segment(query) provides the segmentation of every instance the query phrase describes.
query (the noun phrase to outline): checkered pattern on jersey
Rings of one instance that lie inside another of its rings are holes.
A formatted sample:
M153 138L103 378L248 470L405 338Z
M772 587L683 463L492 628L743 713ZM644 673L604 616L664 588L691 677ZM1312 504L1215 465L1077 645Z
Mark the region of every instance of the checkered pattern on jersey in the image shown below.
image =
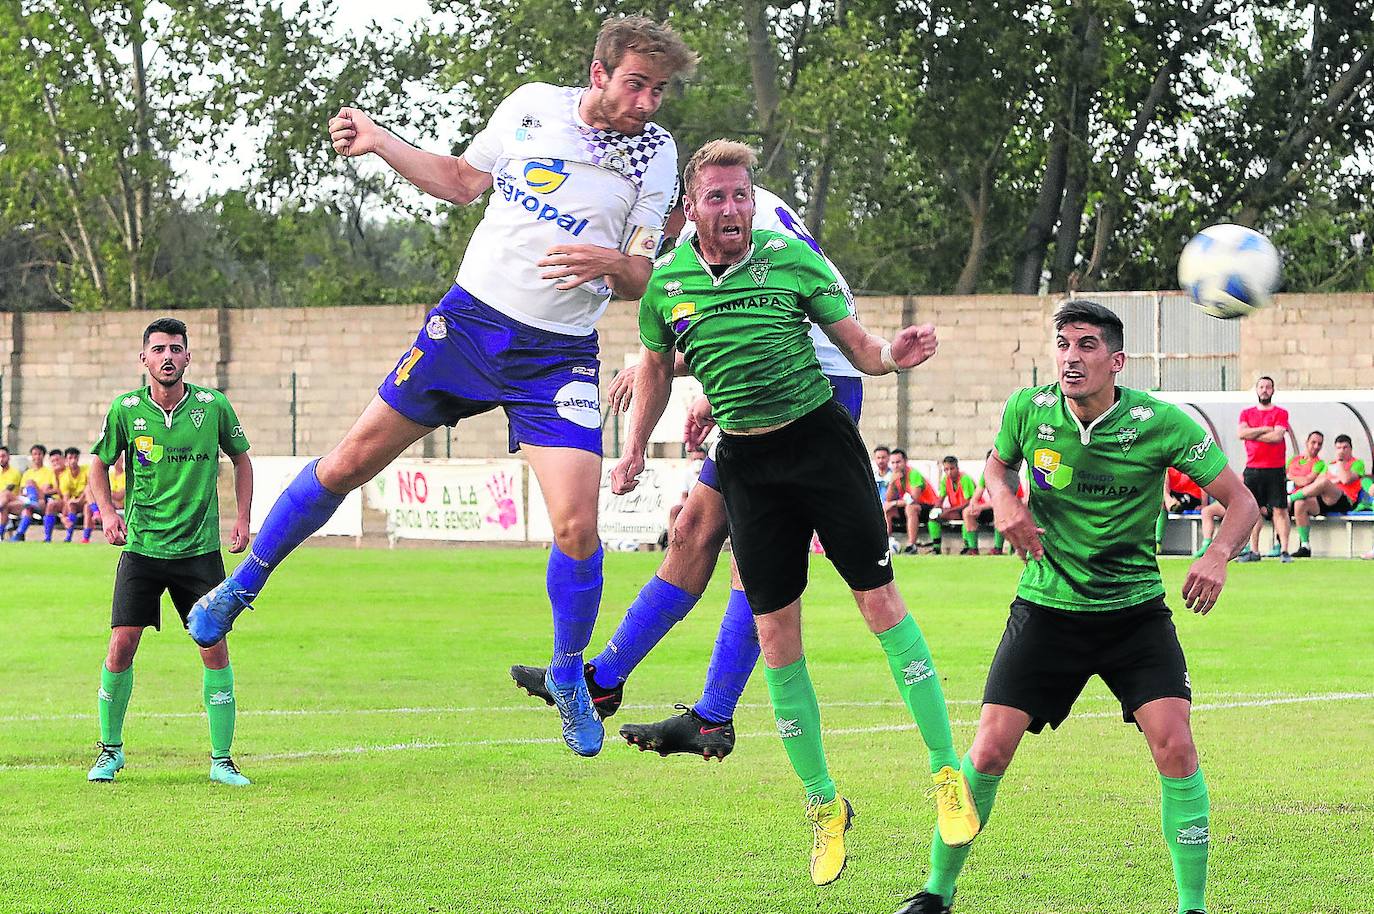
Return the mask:
M577 124L592 163L626 177L637 187L641 187L649 164L661 148L670 141L671 135L664 129L653 123L647 124L644 131L637 136L629 136L613 131L580 125L575 110L586 89L569 89L566 95L571 123Z

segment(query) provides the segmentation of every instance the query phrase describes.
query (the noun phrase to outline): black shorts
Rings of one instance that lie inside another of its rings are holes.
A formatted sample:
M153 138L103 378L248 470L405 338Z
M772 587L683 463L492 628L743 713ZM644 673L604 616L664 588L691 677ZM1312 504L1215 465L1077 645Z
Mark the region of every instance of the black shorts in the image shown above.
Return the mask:
M885 519L874 488L867 450L849 413L834 398L778 431L755 436L722 435L716 457L736 562L750 604L756 616L777 611L800 597L807 584L809 546L813 531L818 535L827 556L851 589L863 592L881 587L893 581Z
M111 626L153 627L160 630L162 593L169 591L184 628L188 614L196 602L224 579L225 569L221 553L216 551L193 557L173 559L152 558L125 550L119 559L114 586Z
M1243 472L1243 481L1261 508L1287 508L1287 478L1283 468L1254 468L1246 467Z
M1346 494L1342 493L1335 503L1327 504L1323 502L1322 514L1341 514L1348 513L1354 510L1355 504Z
M1069 612L1034 604L1017 597L1011 604L1009 620L988 674L982 702L1018 708L1031 716L1030 732L1039 733L1046 723L1056 729L1065 719L1090 677L1099 674L1120 703L1125 723L1134 722L1134 711L1148 702L1171 696L1191 701L1191 689L1185 660L1169 610L1162 597L1136 606L1105 612Z

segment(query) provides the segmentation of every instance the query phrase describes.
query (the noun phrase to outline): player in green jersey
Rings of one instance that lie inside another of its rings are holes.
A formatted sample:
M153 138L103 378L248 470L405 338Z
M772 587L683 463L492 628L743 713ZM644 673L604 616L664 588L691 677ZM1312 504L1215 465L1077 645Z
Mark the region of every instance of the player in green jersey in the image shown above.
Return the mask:
M1182 593L1187 608L1204 615L1215 605L1226 579L1226 562L1239 551L1258 517L1257 504L1212 438L1178 407L1114 383L1125 362L1121 320L1099 304L1080 300L1067 302L1055 315L1057 384L1019 390L1009 399L984 476L994 505L996 525L1026 562L1005 633L990 667L976 739L962 764L983 822L990 815L997 788L1025 732L1060 725L1091 675L1100 675L1121 703L1124 720L1141 728L1161 777L1163 834L1173 861L1181 912L1203 912L1209 834L1208 797L1190 727L1191 685L1158 570L1153 535L1166 468L1177 466L1229 510L1211 548L1191 565ZM949 911L958 874L969 851L947 846L936 837L932 851L932 874L923 891L908 901L898 914L936 914ZM1015 497L1022 460L1030 465L1029 505Z
M802 240L765 230L754 231L753 152L742 144L716 140L695 153L685 169L684 208L697 227L697 238L659 258L640 306L640 335L646 349L637 372L628 444L611 477L617 494L632 490L643 467L648 435L666 406L677 348L709 399L710 417L695 411L689 446L699 443L711 423L724 432L715 456L738 571L755 619L779 735L805 790L813 837L809 874L819 886L838 879L845 865L844 837L853 811L829 775L821 740L819 709L803 655L799 612L813 531L818 533L828 556L854 593L862 614L886 652L892 675L926 742L940 832L953 844L972 842L979 826L957 764L943 692L924 638L894 586L885 523L875 495L866 448L850 415L835 399L808 335L808 320L820 325L856 368L874 376L918 365L933 354L937 345L933 326L907 327L890 343L869 333L852 317L843 290L825 261Z
M99 687L100 752L87 780L109 782L124 765L122 728L134 681L133 661L144 627L160 628L162 593L169 592L183 623L195 602L223 579L216 482L221 449L233 464L237 518L231 535L230 552L241 552L248 546L252 484L249 444L233 408L221 392L186 383L182 378L191 359L186 326L181 321L164 317L146 328L140 357L151 381L146 387L115 397L93 452L89 488L100 508L105 536L110 544L124 546L115 577L110 640ZM235 720L234 678L225 641L199 650L204 663L203 698L209 720L212 781L237 786L249 785L230 756ZM127 465L125 516L121 517L113 499L108 469L123 455Z

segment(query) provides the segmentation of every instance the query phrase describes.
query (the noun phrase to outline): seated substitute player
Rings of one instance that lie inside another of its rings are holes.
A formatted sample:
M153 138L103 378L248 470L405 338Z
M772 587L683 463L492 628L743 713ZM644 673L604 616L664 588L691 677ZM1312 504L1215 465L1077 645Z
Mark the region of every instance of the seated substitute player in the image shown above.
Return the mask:
M965 547L973 549L976 555L979 528L984 525L994 525L994 514L990 495L985 485L986 475L980 478L973 496L962 512ZM1002 533L994 528L993 548L988 555L1003 555L1005 539ZM1017 498L1023 501L1028 497L1024 484L1018 480ZM985 457L991 456L993 450L989 449Z
M54 531L61 517L64 501L63 490L64 478L68 475L64 449L57 447L48 450L47 461L48 476L54 483L50 492L44 486L42 490L43 532L43 543L51 542Z
M962 765L983 822L989 818L999 784L1024 734L1061 725L1090 676L1100 675L1121 703L1123 719L1141 729L1161 778L1163 835L1173 861L1181 912L1203 912L1208 842L1209 798L1190 729L1191 686L1184 656L1167 606L1151 536L1167 466L1181 468L1229 511L1214 545L1190 567L1182 592L1187 608L1204 615L1214 607L1226 579L1226 562L1238 551L1258 518L1257 504L1211 437L1178 407L1114 383L1126 360L1121 319L1103 306L1081 299L1066 303L1055 313L1057 383L1018 391L1008 400L986 473L998 525L1025 564L1007 626L989 671L977 735ZM898 914L936 914L950 911L957 877L969 851L948 846L937 838L933 843L931 878ZM1028 462L1033 482L1028 506L1014 496L1021 461Z
M941 511L940 517L927 522L935 554L941 554L943 524L940 519L946 516L961 517L964 509L971 501L977 490L977 484L972 477L960 470L957 458L950 454L941 461L941 475L936 487L936 505ZM969 532L966 528L963 532L963 546L960 555L978 554L976 534L975 529L971 543Z
M1155 537L1156 551L1161 550L1166 530L1169 514L1200 510L1206 502L1206 496L1201 487L1183 472L1170 466L1166 472L1161 509L1156 522Z
M727 534L727 521L714 461L708 458L681 512L661 567L629 608L605 650L588 664L588 686L602 718L613 715L623 699L624 684L633 670L675 624L688 614L708 585ZM760 653L752 614L732 559L730 595L708 667L701 699L680 714L655 723L623 725L619 734L633 745L665 755L679 753L722 759L733 750L736 738L733 715ZM808 333L821 366L839 401L858 422L862 407L862 377L821 329L813 325ZM786 203L762 187L754 186L755 208L751 227L791 234L825 257L811 237L804 232L802 219ZM618 373L608 393L614 411L628 410L634 391L635 368ZM510 670L518 686L551 704L551 698L543 688L544 669L517 665ZM678 246L686 249L696 231L694 222L679 220L680 206L669 216L668 231L678 233ZM831 262L825 260L846 293L846 301L853 312L847 284ZM675 358L674 374L689 373L680 352Z
M223 578L217 490L218 456L222 449L233 465L237 513L229 548L235 554L248 546L252 487L249 443L224 393L184 382L184 374L191 360L186 325L177 319L165 318L150 323L144 333L140 359L146 367L150 384L114 398L95 448L90 473L90 492L101 508L103 531L110 544L124 547L115 575L110 639L98 693L100 752L87 780L108 783L124 766L123 725L134 682L133 662L145 627L160 629L162 594L168 591L183 624L194 603ZM208 718L211 747L210 780L232 786L249 785L231 757L236 711L234 677L225 639L200 650L203 663L202 694ZM123 456L127 457L132 476L126 525L113 500L108 470Z
M1301 539L1303 530L1310 531L1311 518L1318 514L1342 514L1354 511L1361 500L1362 478L1365 472L1365 463L1353 456L1353 442L1349 435L1341 434L1334 439L1336 457L1310 483L1297 489L1288 496L1293 507L1301 541L1306 548L1309 540ZM1311 556L1308 548L1306 555Z
M61 517L65 530L64 542L71 542L78 523L83 517L88 501L87 487L89 482L90 466L80 464L80 450L75 447L68 447L64 453L64 474L59 482L59 489L62 499Z
M11 454L8 446L0 445L0 540L4 540L4 533L8 526L10 516L22 510L23 497L20 492L23 475L19 469L11 465Z
M46 457L48 452L46 446L36 444L31 446L29 453L29 466L21 475L19 490L19 503L11 510L18 513L19 520L15 533L10 537L10 541L23 541L28 528L36 512L41 514L49 494L56 491L57 483L56 477L47 465Z
M685 213L696 222L697 239L659 258L639 310L641 340L648 351L639 367L626 451L610 474L613 492L632 491L643 467L648 436L666 406L677 348L700 383L714 415L689 414L688 444L699 442L713 422L721 427L716 464L739 574L756 622L770 697L784 748L804 786L813 836L809 873L817 885L837 880L845 865L845 836L853 811L830 777L822 746L819 709L802 652L800 612L813 531L819 534L828 558L852 589L862 614L887 655L892 675L926 742L940 830L953 845L971 842L979 829L963 780L953 768L956 759L943 692L924 639L895 587L882 517L873 493L868 454L850 413L836 400L807 335L810 324L820 325L856 368L875 376L916 366L933 355L937 344L933 326L907 327L890 343L867 332L853 316L843 288L820 256L804 242L782 233L750 230L755 207L751 173L757 157L743 144L718 139L697 150L685 168Z
M907 545L900 550L902 554L914 555L918 552L917 533L926 525L931 512L937 501L935 490L920 472L910 464L908 456L904 450L899 448L892 451L889 461L889 480L882 502L891 552L896 550L895 533L904 528L908 539Z
M1291 458L1285 468L1290 491L1296 491L1309 485L1325 474L1327 465L1319 456L1324 443L1324 434L1314 429L1305 439L1304 452ZM1299 547L1292 554L1294 559L1311 557L1310 545L1311 517L1321 513L1319 503L1311 497L1292 504L1299 543Z
M124 509L126 478L124 455L121 453L109 473L110 488L112 502L122 518ZM82 543L89 543L95 523L100 517L99 505L91 497L86 503L83 525Z
M349 157L375 153L420 189L438 198L468 205L494 187L452 287L354 426L332 452L308 465L277 500L244 563L191 614L190 632L201 645L215 644L289 553L327 521L347 494L374 477L415 441L434 429L502 406L509 421L509 451L522 450L541 485L554 531L546 582L553 618L553 652L547 682L562 718L564 742L579 756L597 755L605 735L583 680L583 651L591 636L601 596L603 552L596 529L601 470L598 343L594 327L612 294L637 299L645 288L676 183L676 148L669 132L651 121L673 77L693 69L697 57L670 28L639 16L606 20L597 39L587 89L528 83L508 96L461 156L435 155L408 145L355 108L343 108L328 124L335 151Z
M891 449L884 445L880 445L872 449L872 457L875 485L877 489L878 498L880 502L884 501L887 488L890 482L889 467Z

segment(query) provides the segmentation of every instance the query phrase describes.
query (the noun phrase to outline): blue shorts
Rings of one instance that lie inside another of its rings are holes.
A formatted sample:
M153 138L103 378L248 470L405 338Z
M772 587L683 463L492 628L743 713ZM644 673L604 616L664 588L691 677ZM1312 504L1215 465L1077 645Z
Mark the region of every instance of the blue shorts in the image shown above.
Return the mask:
M834 397L850 414L857 425L862 412L863 396L862 378L856 377L826 375L834 390ZM703 464L698 481L719 492L720 488L716 463L709 455Z
M595 333L584 337L561 335L526 325L492 309L455 284L429 315L415 342L377 390L381 398L404 417L426 426L453 425L465 418L503 406L508 419L508 447L512 454L525 445L575 448L602 455L599 385L598 339Z

